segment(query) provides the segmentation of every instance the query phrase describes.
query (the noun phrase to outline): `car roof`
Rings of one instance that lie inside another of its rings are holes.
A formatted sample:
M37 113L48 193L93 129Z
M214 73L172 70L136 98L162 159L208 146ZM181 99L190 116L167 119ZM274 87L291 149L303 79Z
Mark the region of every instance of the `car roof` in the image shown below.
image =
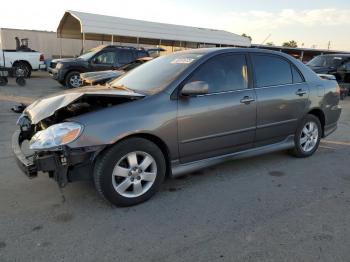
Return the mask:
M147 50L143 49L138 49L132 46L128 46L114 45L100 45L98 46L93 48L88 51L98 51L106 49L120 49L131 50L147 52Z
M226 47L217 47L213 48L204 48L192 49L183 51L175 52L178 53L196 53L206 55L212 54L231 53L233 52L258 53L273 54L285 57L289 59L291 56L287 54L277 51L264 49L256 48L246 48Z

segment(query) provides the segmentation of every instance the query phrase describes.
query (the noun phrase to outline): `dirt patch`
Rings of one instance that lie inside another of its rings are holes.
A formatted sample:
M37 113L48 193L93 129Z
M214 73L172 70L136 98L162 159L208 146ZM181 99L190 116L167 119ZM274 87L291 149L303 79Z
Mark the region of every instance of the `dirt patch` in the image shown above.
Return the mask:
M285 175L285 173L281 171L271 171L270 170L269 175L276 177L280 177Z
M170 192L174 192L182 190L182 188L178 188L172 187L167 190Z
M189 175L182 175L175 178L177 180L185 180L189 178Z
M329 234L320 233L322 234L318 234L314 236L313 235L313 239L316 241L331 241L333 240L333 236Z
M34 227L33 226L32 231L39 231L43 229L43 226L41 225L39 225Z
M72 220L73 219L73 215L70 213L64 213L60 214L54 217L54 221L57 223L66 223Z
M41 243L37 243L37 246L43 247L47 247L52 245L52 243L47 241Z
M6 243L4 241L0 241L0 249L2 249L6 247Z

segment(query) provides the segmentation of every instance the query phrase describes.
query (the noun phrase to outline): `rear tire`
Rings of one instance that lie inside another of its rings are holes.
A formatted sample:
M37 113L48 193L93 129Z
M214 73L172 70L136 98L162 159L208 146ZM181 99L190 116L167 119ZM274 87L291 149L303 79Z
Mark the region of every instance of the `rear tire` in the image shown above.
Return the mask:
M15 74L14 77L17 77L16 73L18 69L23 70L23 77L28 78L30 78L32 69L31 68L27 63L23 62L16 62L13 66Z
M314 115L308 114L301 120L295 133L294 141L296 146L290 151L295 157L302 158L308 157L314 154L318 148L322 134L322 129L321 124L318 118Z
M129 138L118 143L105 152L96 161L94 169L94 180L95 186L100 195L114 205L119 206L129 206L138 204L147 200L153 196L159 189L165 177L166 169L166 164L164 156L162 152L157 145L148 140L141 138Z
M17 77L16 79L16 83L20 86L25 86L26 85L26 81L24 77Z
M65 86L68 88L78 88L82 86L82 80L80 78L80 72L76 71L72 71L67 74L65 78Z

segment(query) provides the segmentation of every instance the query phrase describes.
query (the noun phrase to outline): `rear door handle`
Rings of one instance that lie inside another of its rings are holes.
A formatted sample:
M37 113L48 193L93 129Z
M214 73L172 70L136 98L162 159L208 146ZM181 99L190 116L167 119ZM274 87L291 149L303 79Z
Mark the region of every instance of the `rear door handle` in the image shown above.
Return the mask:
M247 96L245 96L239 101L242 103L246 104L250 104L250 103L255 101L255 99L251 97Z
M296 95L301 96L305 95L307 92L307 91L300 89L299 88L296 92Z

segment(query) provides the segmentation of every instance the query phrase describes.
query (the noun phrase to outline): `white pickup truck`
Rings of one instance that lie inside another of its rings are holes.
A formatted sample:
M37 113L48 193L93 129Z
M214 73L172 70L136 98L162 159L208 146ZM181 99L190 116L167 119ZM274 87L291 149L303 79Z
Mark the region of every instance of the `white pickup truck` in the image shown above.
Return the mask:
M25 73L25 77L30 77L32 71L41 70L46 70L46 65L44 61L44 55L38 52L34 51L28 51L6 50L1 50L0 48L0 67L8 67L6 68L17 67L23 69ZM4 60L5 58L5 62L4 64Z

